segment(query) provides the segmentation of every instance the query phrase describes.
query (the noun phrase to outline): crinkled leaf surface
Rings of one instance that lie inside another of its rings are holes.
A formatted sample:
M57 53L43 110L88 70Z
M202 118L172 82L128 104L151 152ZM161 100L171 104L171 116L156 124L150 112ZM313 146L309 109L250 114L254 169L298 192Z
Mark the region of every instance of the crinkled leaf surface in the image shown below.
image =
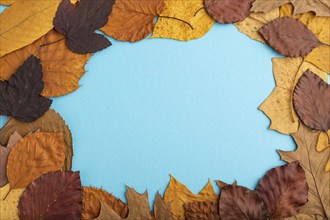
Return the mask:
M39 59L31 55L17 70L11 77L8 82L6 81L0 81L0 115L4 115L16 118L18 120L24 122L31 122L42 116L49 108L52 102L50 99L40 96L44 86L42 79L42 68Z
M11 190L11 188L9 184L6 185L0 188L0 219L3 220L17 220L19 219L17 206L19 202L19 200L24 190L25 189L17 189Z
M186 203L184 204L185 218L187 220L220 220L219 211L219 206L218 202L212 202L208 201L206 202L196 202Z
M68 171L64 172L59 171L57 172L49 173L41 176L30 184L28 186L24 192L19 202L19 216L21 220L42 219L80 219L82 207L82 190L79 172L72 172Z

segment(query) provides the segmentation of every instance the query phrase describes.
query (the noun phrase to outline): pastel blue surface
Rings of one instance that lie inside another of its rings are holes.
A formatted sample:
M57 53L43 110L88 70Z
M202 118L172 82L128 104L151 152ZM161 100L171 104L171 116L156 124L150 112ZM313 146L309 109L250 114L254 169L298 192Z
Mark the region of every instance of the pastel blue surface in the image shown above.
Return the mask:
M52 107L64 118L72 131L74 144L73 170L80 170L83 185L102 187L125 201L125 184L141 192L148 190L151 201L157 191L164 192L171 174L196 193L206 184L208 178L221 180L230 183L237 179L238 184L253 188L268 169L282 164L275 149L294 150L294 145L290 137L268 129L269 119L257 108L264 101L274 88L271 58L280 56L267 46L252 40L237 31L233 25L216 25L202 39L186 42L163 39L147 39L134 44L118 42L112 39L113 46L94 55L86 66L87 72L80 82L82 87L72 94L54 99Z

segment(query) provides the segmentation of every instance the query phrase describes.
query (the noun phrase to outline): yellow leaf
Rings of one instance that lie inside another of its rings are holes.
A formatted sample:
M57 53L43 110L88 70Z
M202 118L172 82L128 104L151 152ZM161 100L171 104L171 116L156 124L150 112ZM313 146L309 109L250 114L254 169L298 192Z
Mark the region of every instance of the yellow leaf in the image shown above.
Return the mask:
M28 57L32 55L39 57L41 61L43 72L44 89L42 93L43 96L51 97L65 95L74 91L79 88L79 81L85 72L85 68L84 67L91 55L90 54L82 55L74 53L66 47L66 40L64 40L64 36L58 33L53 29L44 36L27 46L13 52L7 54L0 58L0 78L5 80L9 79L19 66L21 66ZM48 44L52 42L57 42L53 44ZM40 46L47 44L49 45L40 47Z
M171 212L172 212L174 219L179 220L184 219L184 210L183 205L186 203L190 202L209 201L213 201L218 200L218 197L214 191L213 187L210 181L210 179L207 184L202 190L199 194L194 194L184 185L171 176L170 182L165 192L164 197L164 201L170 205Z
M330 138L329 140L330 134L330 129L327 133L329 134L324 133L326 132L321 132L318 138L317 145L316 150L317 148L317 151L321 152L327 148L329 148L330 146ZM330 172L330 157L329 159L326 166L325 170L328 172Z
M273 58L273 69L274 77L276 82L276 86L274 90L259 108L262 111L270 118L271 122L270 129L276 130L282 133L287 134L295 133L298 129L299 124L299 120L293 108L292 97L293 92L295 86L299 79L305 71L309 69L313 72L321 77L325 81L327 81L327 73L324 72L308 62L305 61L301 58Z
M19 189L11 190L11 192L9 194L10 189L10 185L8 184L1 188L0 189L0 219L7 220L7 219L14 220L19 219L18 214L18 209L17 207L20 197L22 194L24 190L25 189ZM6 196L7 194L7 198Z
M179 40L186 41L199 38L206 34L210 29L213 25L215 21L209 16L205 10L200 11L194 16L196 11L203 7L203 0L165 0L165 7L160 16L155 26L153 34L150 38L170 38ZM182 21L188 22L191 26L185 23ZM173 17L171 18L164 18L166 17ZM176 20L178 19L183 21Z
M0 21L1 19L0 28L0 57L15 50L19 49L33 42L39 38L44 35L53 28L53 20L58 6L61 0L32 0L34 1L26 0L18 0L17 2L0 14Z
M0 4L3 5L10 5L14 4L17 0L0 0Z
M307 55L306 60L307 61L312 63L324 71L330 73L330 46L323 45L314 49L311 53Z

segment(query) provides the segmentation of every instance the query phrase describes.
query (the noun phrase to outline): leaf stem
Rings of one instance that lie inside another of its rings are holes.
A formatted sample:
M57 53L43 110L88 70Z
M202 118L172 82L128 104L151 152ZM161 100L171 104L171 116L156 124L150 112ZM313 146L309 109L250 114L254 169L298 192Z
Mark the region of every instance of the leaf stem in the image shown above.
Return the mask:
M11 187L8 192L7 192L5 196L2 200L5 201L9 194L12 190Z
M177 20L182 22L186 24L193 30L193 29L192 25L188 22L178 18L167 16L157 16L160 18L165 18Z
M46 43L39 46L40 48L43 47L48 46L52 44L54 44L63 40L67 38L62 38L53 42Z
M200 8L195 12L194 17L198 14L198 12L204 9L206 9L206 7L204 6Z

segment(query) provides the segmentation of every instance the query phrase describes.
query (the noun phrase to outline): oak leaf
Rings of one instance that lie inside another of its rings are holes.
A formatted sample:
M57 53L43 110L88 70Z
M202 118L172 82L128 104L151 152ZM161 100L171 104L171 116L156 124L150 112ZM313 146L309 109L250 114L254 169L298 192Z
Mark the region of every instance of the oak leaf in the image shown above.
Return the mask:
M133 0L129 1L123 0L117 0L114 5L111 13L108 20L107 24L100 29L108 35L118 40L134 42L139 41L145 38L150 34L151 34L154 28L154 23L155 17L160 15L164 8L164 0Z
M0 145L0 160L1 158L0 165L0 187L2 187L8 183L7 175L6 172L6 168L8 156L11 150L14 146L22 137L16 130L14 133L10 135L8 143L6 147L4 147Z
M7 174L8 180L12 189L24 188L30 183L41 175L52 171L56 171L61 169L64 163L65 157L65 149L63 135L60 133L45 133L39 132L27 136L20 140L12 149L8 157L7 168Z
M192 202L190 203L186 203L184 204L185 218L187 220L220 220L219 210L219 206L218 202Z
M303 57L307 55L315 48L323 44L321 43L313 33L313 32L306 27L300 20L294 18L288 17L284 17L282 18L278 18L271 21L262 27L259 31L264 38L269 44L272 47L281 54L290 57Z
M326 219L330 219L330 190L329 192L330 175L324 169L326 165L328 158L330 154L330 147L321 152L316 152L316 145L319 134L319 132L311 132L308 128L301 124L298 131L292 135L297 145L297 149L293 152L286 152L278 150L282 160L289 162L297 161L298 160L305 171L307 181L309 188L308 199L308 203L300 209L300 214L315 215L319 215Z
M36 0L32 1L28 0L18 0L17 2L8 8L2 13L0 15L1 24L0 27L0 57L6 54L21 48L25 46L30 44L39 38L44 35L53 28L53 20L58 6L61 0L52 0L48 1L40 0Z
M17 204L18 206L19 200L20 198L24 190L25 189L17 189L11 190L11 188L9 184L6 185L0 188L0 219L3 220L19 220L18 211Z
M318 16L330 16L330 2L327 0L303 0L305 1L299 0L271 0L273 1L265 0L256 0L253 4L251 11L258 12L266 12L278 7L287 3L292 3L294 7L294 14L299 14L311 11L316 13L315 14Z
M28 186L22 195L20 199L18 207L19 209L19 216L21 220L40 219L80 219L82 207L82 190L79 172L72 172L68 171L66 172L56 171L58 172L48 173L41 176L30 184Z
M79 54L83 54L92 53L99 51L111 45L111 42L106 38L103 35L95 33L96 29L103 27L107 23L109 14L111 13L111 10L115 0L99 0L95 1L89 0L80 0L78 6L76 7L68 0L62 0L59 6L55 17L53 22L55 29L66 37L66 41L68 48L74 52Z
M50 109L41 117L35 121L30 123L24 123L12 118L8 121L4 127L0 129L0 145L6 145L8 141L11 134L16 131L23 136L25 136L30 133L33 133L37 131L48 133L62 133L64 138L65 146L65 163L63 166L63 170L71 170L73 153L72 138L69 128L66 124L62 117L54 110Z
M82 55L74 53L66 47L66 40L60 40L65 37L54 30L51 30L45 35L31 44L8 54L0 58L0 78L7 81L21 64L31 55L38 56L42 65L44 88L41 95L49 97L60 96L65 95L74 91L80 87L78 82L85 72L84 66L90 57L90 54Z
M42 116L49 108L52 102L50 99L40 96L44 86L42 79L42 68L39 59L31 55L17 70L11 77L8 82L0 80L0 89L1 93L0 100L0 115L4 115L13 117L23 122L31 122Z
M214 20L209 16L205 10L200 11L195 15L198 10L203 7L203 0L165 0L165 7L160 16L155 26L154 31L151 38L170 38L183 41L186 41L199 38L206 34L214 24Z
M232 23L244 20L248 15L249 17L251 7L254 0L204 0L204 6L208 14L214 19L220 23L226 24L231 23Z

